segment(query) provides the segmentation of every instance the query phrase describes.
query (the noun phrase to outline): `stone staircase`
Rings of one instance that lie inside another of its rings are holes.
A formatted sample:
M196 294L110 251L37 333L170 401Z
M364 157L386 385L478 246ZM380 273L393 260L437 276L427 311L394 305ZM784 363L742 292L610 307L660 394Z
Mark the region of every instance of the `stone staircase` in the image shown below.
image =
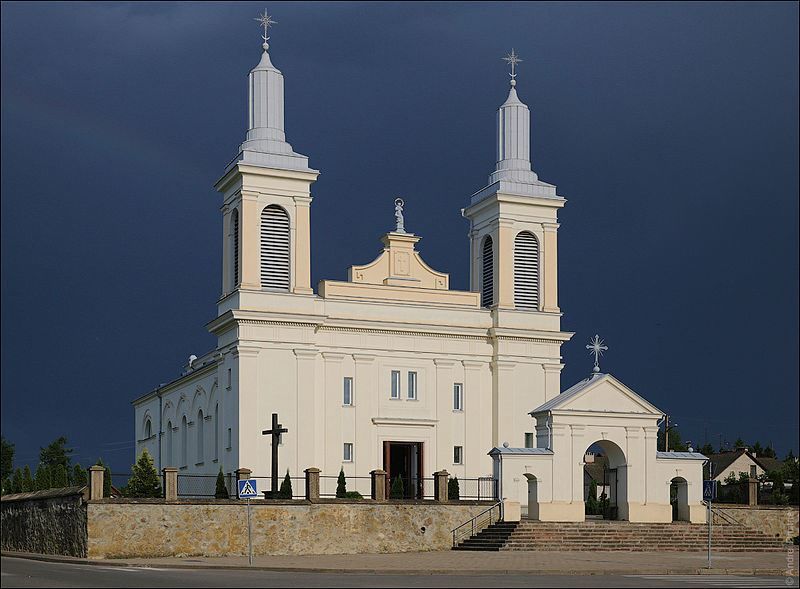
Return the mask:
M661 524L633 523L622 521L590 521L573 523L543 522L524 519L518 523L499 522L489 526L476 535L461 542L454 550L497 551L627 551L701 551L707 549L707 526L703 524L693 524L678 522ZM746 551L760 552L785 550L785 544L780 540L743 526L714 524L712 535L712 550L727 552Z

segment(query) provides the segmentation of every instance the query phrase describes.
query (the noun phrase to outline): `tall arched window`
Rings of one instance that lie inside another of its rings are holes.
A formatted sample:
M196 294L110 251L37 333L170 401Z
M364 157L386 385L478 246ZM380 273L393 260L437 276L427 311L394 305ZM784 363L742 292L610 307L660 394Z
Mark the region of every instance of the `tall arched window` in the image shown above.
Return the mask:
M238 287L240 281L239 262L239 245L240 241L239 236L239 218L238 209L233 209L231 216L231 240L232 262L232 270L233 288Z
M166 464L171 467L174 465L173 446L173 429L172 422L168 421L167 425L166 438Z
M220 436L221 426L219 416L219 406L218 402L215 406L214 414L213 418L214 422L214 457L217 461L219 457L219 450Z
M188 452L187 448L188 438L188 434L187 419L185 414L182 419L181 428L181 466L184 467L188 466L188 461L187 456Z
M151 437L152 433L151 422L148 418L145 422L144 430L143 435L143 439L148 439Z
M494 284L493 280L494 276L493 268L494 264L493 253L493 241L491 236L486 236L483 242L482 253L482 271L481 275L482 299L482 306L489 307L493 305L493 290Z
M197 416L197 463L204 462L204 418L202 410L199 410Z
M516 235L514 250L514 295L515 307L521 309L538 310L539 304L539 244L534 234L528 231L523 231Z
M289 217L284 209L276 205L269 205L263 209L261 216L261 261L260 270L262 287L288 290L290 282L290 255L289 246L290 238Z

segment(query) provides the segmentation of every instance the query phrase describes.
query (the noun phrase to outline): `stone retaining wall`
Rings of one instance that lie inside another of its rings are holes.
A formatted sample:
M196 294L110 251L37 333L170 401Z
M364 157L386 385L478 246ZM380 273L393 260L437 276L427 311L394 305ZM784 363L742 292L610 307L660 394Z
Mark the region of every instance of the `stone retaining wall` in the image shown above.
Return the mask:
M726 516L747 527L761 532L771 537L777 537L787 541L800 534L800 511L797 506L772 506L760 505L756 506L738 505L714 504L714 511L720 511ZM714 523L725 523L723 518L715 515Z
M319 503L299 501L280 503L254 501L251 506L254 555L381 553L438 550L450 548L452 529L488 508L488 503L468 502L445 504L430 502L396 503L348 502L332 500ZM126 558L143 557L247 555L247 510L244 501L185 501L166 503L162 500L121 500L105 499L88 503L88 557L93 558Z
M80 557L87 557L87 514L81 487L65 488L3 496L0 505L1 546L3 551L17 551Z

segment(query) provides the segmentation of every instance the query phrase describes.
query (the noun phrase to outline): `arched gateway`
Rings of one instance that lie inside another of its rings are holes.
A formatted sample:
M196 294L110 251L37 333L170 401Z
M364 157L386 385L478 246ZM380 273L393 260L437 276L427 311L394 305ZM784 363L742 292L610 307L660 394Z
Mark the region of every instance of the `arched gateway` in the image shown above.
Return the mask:
M523 515L545 521L583 521L585 517L584 469L587 449L597 445L602 449L614 474L613 502L616 508L616 519L638 522L670 522L674 520L669 490L673 479L681 479L680 519L701 523L705 520L705 510L701 502L703 454L683 452L658 452L656 448L658 425L664 414L611 375L596 373L530 412L535 421L536 448L494 448L489 454L494 459L494 473L500 480L500 493L504 499L520 502ZM536 491L530 493L532 480Z

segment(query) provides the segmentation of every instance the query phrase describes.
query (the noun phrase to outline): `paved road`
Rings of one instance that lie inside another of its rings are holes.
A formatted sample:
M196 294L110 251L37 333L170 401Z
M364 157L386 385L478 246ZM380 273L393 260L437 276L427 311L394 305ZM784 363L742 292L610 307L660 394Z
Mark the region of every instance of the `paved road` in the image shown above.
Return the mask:
M279 572L235 570L185 570L53 563L14 558L1 558L0 586L7 587L249 587L395 587L632 587L787 587L786 579L781 577L691 576L582 576L578 577L556 576L514 575L460 576L345 574ZM793 586L797 587L796 578Z

